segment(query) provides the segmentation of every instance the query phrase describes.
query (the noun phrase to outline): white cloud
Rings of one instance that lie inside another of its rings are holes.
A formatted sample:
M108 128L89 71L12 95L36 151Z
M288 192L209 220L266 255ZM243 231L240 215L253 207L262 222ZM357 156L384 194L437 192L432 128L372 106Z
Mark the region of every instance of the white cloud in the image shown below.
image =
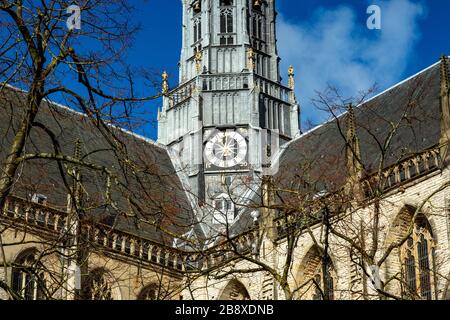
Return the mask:
M315 90L323 91L329 83L339 88L344 95L349 96L355 95L359 90L366 90L377 83L380 88L385 88L400 80L409 60L413 56L415 44L420 37L418 23L424 12L424 7L412 0L392 0L388 1L375 1L382 9L382 30L367 30L365 19L369 17L365 12L359 13L353 8L343 5L333 8L320 8L306 21L288 21L281 15L278 29L279 53L282 58L282 70L287 70L288 65L292 64L296 68L297 96L303 107L303 119L307 118L317 121L324 120L322 115L318 115L316 110L312 110L311 99L315 97Z

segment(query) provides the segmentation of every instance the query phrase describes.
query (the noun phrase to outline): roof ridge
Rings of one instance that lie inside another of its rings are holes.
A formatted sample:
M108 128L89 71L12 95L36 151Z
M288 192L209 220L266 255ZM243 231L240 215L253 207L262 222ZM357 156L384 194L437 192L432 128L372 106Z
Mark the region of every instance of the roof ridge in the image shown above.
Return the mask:
M353 108L358 108L377 98L382 95L415 78L425 72L440 64L440 61L439 61L425 68L413 75L405 79L386 89L372 97L365 100ZM339 118L344 117L349 111L344 111L343 113L324 122L299 135L299 136L290 141L289 144L302 138L312 133L322 127L323 127Z
M160 143L151 139L138 134L134 132L119 126L109 123L105 122L105 124L113 128L121 131L140 140L142 140L156 147L158 147L167 151L167 146ZM88 116L84 113L80 112L60 103L56 102L46 98L43 100L48 103L58 107L71 113L86 117ZM13 90L19 91L23 93L27 93L29 91L14 86L7 83L0 83L1 86L5 86Z

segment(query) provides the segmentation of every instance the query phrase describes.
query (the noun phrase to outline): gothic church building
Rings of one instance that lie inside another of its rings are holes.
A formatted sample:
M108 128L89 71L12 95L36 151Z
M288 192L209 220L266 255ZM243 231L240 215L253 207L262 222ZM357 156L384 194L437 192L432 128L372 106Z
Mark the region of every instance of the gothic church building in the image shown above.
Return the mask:
M0 257L0 298L46 299L221 299L228 300L267 299L450 299L450 173L448 149L450 138L450 83L447 57L358 106L347 105L344 111L324 124L304 133L300 127L300 107L295 96L295 77L293 68L289 69L286 84L281 80L277 48L275 0L183 0L183 33L178 85L164 73L162 82L163 104L158 113L158 138L156 142L119 128L113 131L128 151L126 156L113 152L85 115L49 101L41 106L38 120L51 130L66 154L109 169L122 183L112 183L103 173L41 159L26 162L21 169L13 190L0 214L2 250ZM0 121L0 163L5 161L26 94L15 88L3 86L0 92L1 115L9 121ZM52 139L33 128L26 146L29 151L52 152ZM122 168L129 160L141 169L137 173ZM74 199L86 209L78 215ZM135 213L131 207L142 208Z

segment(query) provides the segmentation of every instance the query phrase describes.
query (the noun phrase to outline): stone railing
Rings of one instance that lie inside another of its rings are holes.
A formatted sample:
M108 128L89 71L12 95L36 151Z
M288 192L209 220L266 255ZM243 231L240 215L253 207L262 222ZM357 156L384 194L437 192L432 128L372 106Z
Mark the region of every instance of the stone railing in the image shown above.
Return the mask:
M140 261L158 265L162 267L182 271L186 269L186 256L184 252L157 243L131 234L112 229L111 227L100 225L90 225L83 228L89 244L98 250L106 250L110 252L119 254L136 259Z
M278 83L268 80L265 78L258 75L255 75L255 85L258 85L262 93L264 93L270 96L278 99L284 102L289 103L291 102L291 95L293 94L292 90Z
M65 212L23 199L15 197L9 197L6 202L4 209L1 213L3 217L15 220L19 222L23 222L30 226L35 226L57 232L65 230L67 214Z
M251 81L249 73L243 73L241 74L213 74L215 75L202 74L200 77L200 88L204 91L211 91L232 90L249 89L249 82Z
M173 108L191 98L194 93L197 89L203 91L218 91L241 90L248 89L256 85L260 88L261 92L287 103L291 102L291 98L293 93L291 89L280 84L269 80L256 74L248 73L232 73L228 74L202 74L182 84L170 91L166 98L169 100L168 107L169 109Z
M440 153L439 148L434 148L413 156L407 159L384 170L383 171L383 176L386 182L385 186L385 190L397 187L401 184L410 180L428 173L438 168L440 164Z
M195 78L177 87L170 92L169 93L166 99L168 99L168 108L170 109L182 103L191 98L196 89L197 83L196 85L196 80Z
M401 161L383 170L382 173L384 180L384 193L399 187L403 184L428 174L436 170L440 167L440 152L438 146L412 156ZM318 201L311 204L309 210L309 220L306 222L304 216L293 215L286 217L281 216L274 219L275 227L277 231L278 239L284 238L289 231L294 229L297 230L302 229L307 225L317 224L321 222L322 203L333 203L333 199L325 199L336 196L338 199L335 203L339 203L339 198L339 193L344 192L344 187L341 190L333 194L328 194L318 198ZM373 175L361 181L366 198L369 202L372 196L368 189L369 180L375 176ZM312 217L317 216L317 218Z
M203 270L207 268L212 268L217 267L222 265L226 262L234 259L239 256L243 256L257 253L258 248L257 248L259 241L259 232L260 232L258 228L254 228L236 237L231 238L225 241L225 240L220 244L207 249L203 255L204 258L202 262L203 264L198 266L199 269Z
M119 254L125 257L137 260L141 263L153 264L180 272L191 271L199 271L218 266L223 262L232 259L236 251L243 255L253 251L257 242L257 230L245 233L231 240L234 246L227 242L199 252L190 252L163 245L128 233L117 230L105 225L95 224L82 226L82 234L88 240L89 244L95 251ZM67 213L63 211L15 197L9 197L6 203L5 208L1 213L0 218L17 223L27 224L31 233L34 226L38 228L37 233L43 229L57 236L65 233L69 235L67 223Z

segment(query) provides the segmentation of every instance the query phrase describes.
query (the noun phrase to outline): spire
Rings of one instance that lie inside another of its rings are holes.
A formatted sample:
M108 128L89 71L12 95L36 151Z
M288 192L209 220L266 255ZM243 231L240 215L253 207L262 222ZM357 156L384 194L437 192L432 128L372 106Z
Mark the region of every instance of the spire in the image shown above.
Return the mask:
M82 178L81 177L81 173L79 165L75 165L72 169L71 176L72 174L73 182L73 195L74 195L77 207L79 207L82 195L81 190L82 189L81 182ZM81 148L82 144L81 140L78 138L75 142L73 158L77 160L81 160L82 156L82 152Z
M444 54L441 58L440 70L441 90L441 95L445 95L449 94L450 87L449 72L447 58Z
M447 150L448 148L448 144L450 140L450 86L448 64L448 58L444 55L441 56L440 71L440 75L441 91L440 95L441 111L441 137L440 141L444 146L441 150L441 155L442 159L448 159L448 154Z
M78 160L82 159L81 158L81 140L78 138L75 142L74 154L74 158Z
M349 194L358 199L363 199L362 190L360 184L362 177L362 170L361 157L360 144L359 140L357 136L356 127L356 119L354 109L352 104L350 103L347 108L348 113L347 118L346 148L347 166L349 176L348 177L348 181L347 190Z

